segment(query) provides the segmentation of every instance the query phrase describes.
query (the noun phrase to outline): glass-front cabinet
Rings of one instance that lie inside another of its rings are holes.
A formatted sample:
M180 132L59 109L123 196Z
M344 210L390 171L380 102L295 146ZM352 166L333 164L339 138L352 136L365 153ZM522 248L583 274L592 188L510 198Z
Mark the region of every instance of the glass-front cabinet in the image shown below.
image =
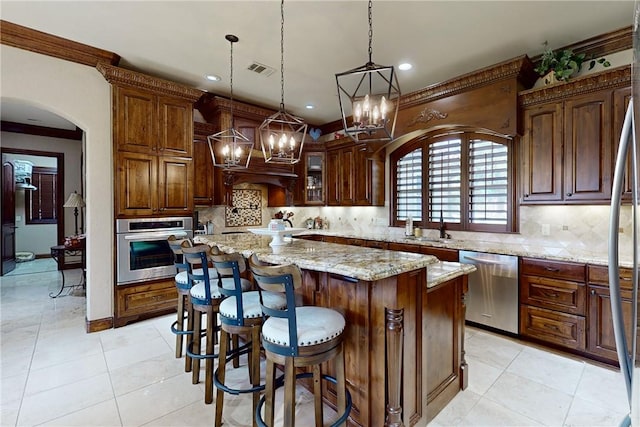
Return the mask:
M304 204L309 205L325 205L325 152L309 152L304 154L304 178L303 182L304 188Z

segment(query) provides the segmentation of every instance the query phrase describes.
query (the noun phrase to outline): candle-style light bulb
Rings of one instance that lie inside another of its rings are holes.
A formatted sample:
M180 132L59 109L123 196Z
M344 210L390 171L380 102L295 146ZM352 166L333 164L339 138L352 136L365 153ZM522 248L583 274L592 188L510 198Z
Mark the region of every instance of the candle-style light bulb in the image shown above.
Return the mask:
M282 133L280 138L279 140L278 147L279 145L279 150L282 152L286 144L286 134Z
M242 154L242 148L238 146L235 151L235 157L234 161L238 163Z
M387 102L384 96L383 96L380 103L380 115L383 122L386 117L386 115L388 108Z
M355 103L354 112L354 118L356 123L359 123L362 113L361 107L360 103Z
M292 151L293 151L295 147L296 142L293 136L292 135L289 141L290 149Z
M228 145L224 145L222 149L222 153L224 157L227 157L229 153L229 147Z
M272 134L270 134L268 140L271 151L272 150L274 149L275 142L274 135Z
M369 95L367 94L364 99L363 106L363 115L365 118L369 116L370 108L370 106Z
M372 123L377 125L380 114L380 112L378 106L379 105L374 105L373 111L372 114Z

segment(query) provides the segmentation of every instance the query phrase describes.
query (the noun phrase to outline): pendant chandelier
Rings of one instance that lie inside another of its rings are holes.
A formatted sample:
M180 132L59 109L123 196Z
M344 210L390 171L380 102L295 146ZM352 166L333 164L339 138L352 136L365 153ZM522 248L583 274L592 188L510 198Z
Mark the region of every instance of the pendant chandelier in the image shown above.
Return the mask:
M233 44L239 41L238 37L234 35L228 34L224 38L230 42L230 98L231 102L230 113L230 128L209 136L207 138L214 166L229 169L244 169L248 168L254 143L241 133L235 129L233 110L234 106L233 95Z
M265 119L259 128L262 151L266 162L285 164L295 164L300 160L307 131L307 125L301 118L291 115L285 111L284 99L284 0L281 0L281 99L279 111Z
M372 22L372 0L368 4L368 17L369 31L368 35L369 47L368 51L369 61L362 66L335 75L344 130L355 142L388 142L392 140L399 106L400 94L400 89L393 66L384 66L375 64L372 60L372 39L373 35Z

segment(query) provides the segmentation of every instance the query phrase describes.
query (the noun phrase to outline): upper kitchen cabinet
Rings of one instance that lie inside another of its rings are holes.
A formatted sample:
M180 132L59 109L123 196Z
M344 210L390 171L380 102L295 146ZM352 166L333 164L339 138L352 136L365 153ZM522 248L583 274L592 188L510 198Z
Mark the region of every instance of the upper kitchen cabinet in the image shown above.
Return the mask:
M616 90L630 85L630 66L618 68L607 72L520 93L519 101L523 108L524 130L522 141L522 204L578 204L607 203L610 199L616 136L614 135L615 119L625 112L620 112L624 103L614 101Z
M216 132L215 126L208 123L194 122L193 156L194 178L194 201L195 205L204 206L212 206L214 203L214 185L215 181L214 174L214 168L207 137Z
M618 152L619 141L624 121L624 119L627 107L631 98L631 87L626 87L615 90L613 98L614 106L613 128L614 130L613 136L614 136L615 147L613 155L613 162L615 166L617 150ZM632 197L632 187L630 178L632 175L632 157L629 152L625 169L622 198L623 201L630 201ZM640 152L637 152L638 158L638 164L640 164Z
M331 206L384 206L384 152L372 153L367 149L366 144L355 144L349 139L341 139L331 143L327 150L327 204Z
M193 150L193 103L203 95L201 91L150 76L106 64L100 63L96 67L113 87L112 91L115 195L115 217L192 215L193 210L194 177L192 160Z
M293 204L297 206L303 206L326 205L326 171L325 162L326 154L324 151L310 152L304 151L301 160L295 166L295 172L298 176L293 197Z
M116 107L116 111L114 135L118 150L125 151L147 153L153 152L159 155L192 157L192 139L193 103L182 99L156 95L146 90L126 87L114 87L114 103Z

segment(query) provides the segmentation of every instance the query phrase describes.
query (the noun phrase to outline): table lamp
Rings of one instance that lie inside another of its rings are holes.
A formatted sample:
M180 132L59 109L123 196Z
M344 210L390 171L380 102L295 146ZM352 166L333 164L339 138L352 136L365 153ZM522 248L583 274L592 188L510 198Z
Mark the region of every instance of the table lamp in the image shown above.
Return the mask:
M78 236L78 209L86 206L84 201L81 196L75 190L69 197L65 203L64 203L63 207L68 208L74 208L75 224L75 235Z

